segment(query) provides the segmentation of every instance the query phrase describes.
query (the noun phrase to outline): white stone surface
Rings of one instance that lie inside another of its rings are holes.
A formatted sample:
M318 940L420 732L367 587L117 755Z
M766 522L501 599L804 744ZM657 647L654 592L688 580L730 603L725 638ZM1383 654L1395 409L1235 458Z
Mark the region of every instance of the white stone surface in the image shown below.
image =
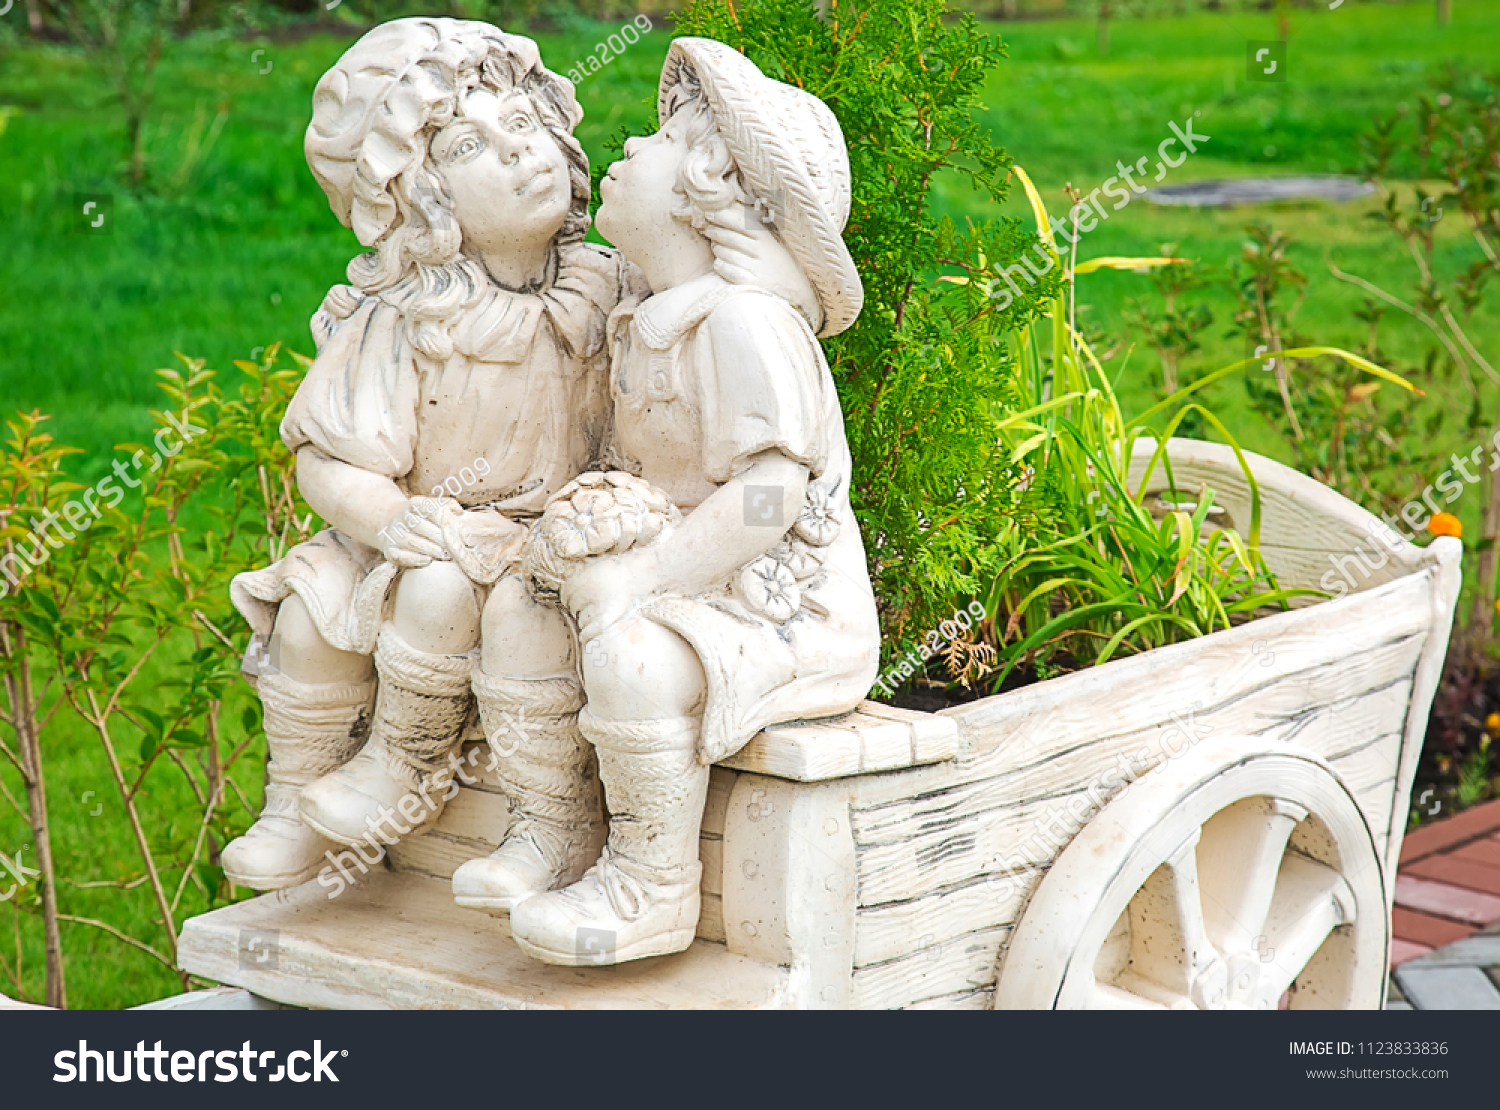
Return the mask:
M216 988L202 991L195 991L170 997L131 1008L135 1010L180 1011L261 1011L287 1008L242 989L228 988Z
M191 919L183 933L180 959L209 978L237 983L257 995L291 1005L322 1009L520 1009L780 1008L786 1002L788 973L726 952L723 946L699 941L681 956L612 967L554 968L527 958L512 943L505 920L454 910L447 883L417 875L379 873L331 901L314 883ZM243 958L246 930L263 935L274 930L274 967Z
M528 548L524 569L542 593L554 591L578 631L586 705L577 722L594 748L611 813L608 841L596 864L576 883L512 902L510 928L523 951L550 964L597 962L578 938L608 936L612 962L679 952L691 943L702 915L700 828L709 789L709 764L731 758L767 725L848 713L869 691L879 659L879 624L859 530L850 505L851 464L834 382L816 338L849 327L863 302L859 278L840 236L851 204L847 154L833 114L812 95L765 77L746 58L720 43L686 37L672 43L660 83L661 130L630 142L602 182L598 229L641 271L652 295L620 304L610 319L613 472L584 475L549 504ZM869 770L909 765L917 758L910 721L869 718L844 728L844 767ZM759 948L791 923L747 918ZM830 768L803 765L803 776L827 774ZM735 872L726 863L725 904ZM767 875L788 863L766 858ZM472 872L458 872L456 892Z
M638 959L687 948L701 916L699 834L711 763L733 756L767 725L847 715L870 689L878 660L879 621L849 494L853 476L836 391L817 338L845 331L861 310L863 287L841 235L851 204L847 151L832 111L801 89L768 79L737 51L705 39L676 39L660 80L661 131L631 142L604 182L598 226L624 254L584 245L587 163L571 132L581 117L571 85L544 68L534 43L479 22L423 17L385 23L363 36L319 82L304 149L335 214L367 248L313 320L319 354L284 418L281 437L298 458L299 489L330 528L274 566L236 578L235 601L252 625L271 759L265 812L247 835L225 848L225 869L236 884L276 891L322 876L331 850L394 845L438 823L475 704L510 822L494 850L452 871L459 907L511 918L516 941L538 960L588 961L575 937L608 932L610 959ZM807 779L947 758L954 730L886 716L843 727L838 758L797 761L809 748L790 741L749 770L791 769ZM600 780L614 810L603 853Z
M760 736L762 766L781 758L784 775L714 768L698 842L702 871L697 943L786 974L776 1006L870 1008L990 1008L1013 933L1031 931L1028 907L1044 906L1038 885L1076 843L1097 839L1089 791L1135 810L1136 836L1121 836L1116 852L1158 851L1164 859L1239 797L1281 798L1309 812L1287 837L1294 868L1322 859L1354 896L1355 921L1332 929L1360 936L1344 966L1355 974L1347 1005L1379 1006L1382 988L1369 985L1372 962L1383 967L1388 918L1378 903L1391 892L1420 730L1446 640L1457 584L1458 544L1444 540L1401 554L1397 573L1335 604L1301 608L1202 638L947 710L935 718L957 727L951 756L930 764L797 782L817 753ZM394 849L395 865L437 882L471 854L499 842L509 819L504 797L483 777L460 792L434 830ZM361 908L365 950L350 945L329 977L377 994L387 973L407 984L448 973L432 961L430 946ZM1286 535L1279 514L1320 499L1322 486L1251 457L1262 479L1268 536ZM475 914L431 919L429 936L444 951L475 943L488 960L505 938ZM184 933L186 967L289 1001L296 988L259 978L255 986L222 955L207 959L192 922ZM244 916L297 937L298 914L270 897L218 912L214 929L230 929ZM1218 489L1229 487L1237 465L1224 448L1180 442L1172 450ZM1325 547L1349 552L1363 535L1363 513L1335 497L1321 519ZM668 959L648 960L670 1005L699 1005ZM1084 872L1066 888L1099 905L1109 884ZM343 914L341 898L319 904L330 929ZM812 743L829 723L782 729ZM888 723L862 707L863 723L834 725L856 731ZM1297 586L1317 567L1284 569L1283 582ZM1344 855L1366 861L1361 875L1346 874ZM1062 843L1051 844L1037 830L1059 829ZM482 987L510 999L504 980ZM503 959L489 966L500 976L514 973ZM586 991L559 1004L590 1005ZM1117 777L1124 758L1130 784Z
M630 279L618 253L582 243L588 220L588 160L571 132L582 117L570 82L545 68L534 42L476 21L416 17L383 24L364 35L319 82L304 148L335 215L367 247L312 320L319 351L282 424L282 439L297 454L299 490L330 528L271 567L236 577L233 600L252 626L271 758L266 810L247 836L225 848L225 869L236 883L263 890L288 888L316 874L328 849L367 842L372 822L394 841L430 824L443 804L433 779L462 741L476 672L500 679L537 680L532 707L540 721L536 755L574 781L563 824L588 825L592 761L553 679L576 672L576 650L563 616L531 599L517 575L530 524L553 494L597 457L608 420L604 323ZM480 714L500 720L518 707L497 697ZM525 767L512 766L513 787L535 786ZM518 661L507 645L513 638L530 646Z

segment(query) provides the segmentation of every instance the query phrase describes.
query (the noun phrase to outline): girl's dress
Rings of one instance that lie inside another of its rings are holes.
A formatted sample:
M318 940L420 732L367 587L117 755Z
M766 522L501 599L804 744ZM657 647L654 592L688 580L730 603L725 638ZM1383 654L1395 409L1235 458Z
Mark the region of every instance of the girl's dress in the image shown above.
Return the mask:
M282 420L281 438L294 453L307 445L356 468L391 478L407 497L452 496L466 509L487 508L516 521L535 518L550 495L597 458L607 417L606 313L618 303L625 269L617 252L581 243L564 249L552 284L540 294L518 294L497 287L478 264L466 259L445 268L442 275L464 306L444 324L453 352L441 360L424 355L413 343L431 324L412 311L422 283L414 276L375 296L362 296L349 287L334 290L312 324L320 351ZM230 586L234 603L263 641L269 640L279 603L294 592L302 599L323 638L336 649L371 654L397 569L376 550L330 527L268 568L237 575ZM512 552L476 552L490 582L512 564Z

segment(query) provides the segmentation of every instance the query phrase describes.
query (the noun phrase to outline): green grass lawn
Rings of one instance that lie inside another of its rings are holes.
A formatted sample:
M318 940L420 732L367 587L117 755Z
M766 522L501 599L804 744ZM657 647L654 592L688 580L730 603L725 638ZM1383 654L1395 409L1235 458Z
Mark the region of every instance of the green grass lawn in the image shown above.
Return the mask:
M1215 178L1350 172L1357 166L1356 136L1370 129L1372 119L1413 103L1430 78L1452 62L1473 70L1493 66L1500 35L1500 2L1463 4L1450 27L1436 27L1430 6L1421 4L1293 9L1284 83L1247 81L1247 41L1277 38L1274 13L1237 13L1114 23L1109 57L1094 55L1091 23L1011 23L1002 28L1011 59L991 84L988 118L998 140L1035 180L1054 214L1066 210L1065 183L1088 193L1125 164L1149 154L1148 171L1154 178L1158 145L1189 118L1210 140L1160 182L1165 185ZM1380 206L1374 197L1343 204L1312 201L1223 209L1159 208L1139 198L1082 238L1078 257L1154 255L1162 243L1176 243L1178 254L1221 269L1237 256L1248 222L1268 222L1299 241L1292 258L1311 278L1298 327L1321 342L1352 347L1364 340L1365 326L1352 316L1365 294L1329 275L1328 261L1408 299L1416 274L1403 245L1371 217ZM1150 285L1138 275L1106 271L1080 280L1091 325L1138 343L1122 324L1121 310L1129 296L1152 300ZM1286 460L1281 438L1246 409L1240 385L1228 383L1209 394L1244 446ZM1151 349L1126 347L1112 363L1127 401L1144 404L1147 385L1160 377ZM1402 319L1383 338L1402 366L1418 364L1431 341L1420 326ZM1211 368L1244 357L1243 341L1217 325L1204 336L1205 352L1188 365ZM1438 226L1445 259L1465 265L1479 254L1459 220ZM1492 362L1500 353L1500 311L1492 300L1471 336ZM1222 326L1234 315L1227 289L1205 297ZM1466 525L1477 529L1480 509L1473 494L1461 507ZM1030 220L1019 189L1005 211ZM947 196L955 214L963 212L963 196Z
M314 82L359 33L281 41L203 37L175 43L162 62L148 140L155 191L134 196L122 185L125 151L121 119L97 63L74 49L0 41L0 107L15 107L0 137L0 206L7 235L0 261L0 409L35 408L55 414L53 434L84 449L77 466L86 481L105 473L118 443L145 435L157 397L150 371L182 350L221 368L278 339L310 353L307 320L357 248L353 235L337 225L300 152ZM1110 56L1096 57L1091 21L1018 22L1002 28L1011 53L988 90L986 119L1059 213L1066 181L1087 192L1115 173L1115 163L1155 155L1172 122L1192 118L1209 142L1167 177L1172 184L1219 176L1343 172L1353 168L1356 136L1373 118L1411 100L1443 63L1492 64L1500 32L1500 0L1464 0L1451 27L1437 28L1428 3L1294 9L1285 83L1246 81L1246 41L1277 37L1274 15L1230 13L1114 22ZM1158 208L1138 199L1085 237L1079 256L1154 254L1162 242L1176 242L1180 254L1221 268L1237 254L1246 222L1268 220L1300 241L1295 258L1311 279L1298 327L1322 341L1353 347L1364 335L1352 314L1362 295L1328 275L1327 260L1405 295L1413 274L1402 248L1369 216L1373 202L1295 204L1220 211ZM62 716L50 738L49 788L64 872L82 882L137 873L133 843L119 815L89 817L95 804L118 809L95 743L77 722ZM154 962L95 929L69 925L65 934L75 1006L122 1006L174 992L176 979ZM659 31L581 85L583 144L597 158L620 129L645 130L667 35ZM137 936L149 933L152 908L145 891L65 890L67 912L104 917ZM1127 339L1120 315L1127 298L1151 293L1136 275L1105 273L1083 279L1084 318L1094 327ZM1244 446L1285 458L1282 442L1246 408L1242 385L1224 384L1214 397ZM1143 404L1158 375L1154 354L1123 345L1110 363L1129 402ZM1231 311L1227 293L1209 297L1218 321L1196 366L1211 366L1243 357L1242 343L1223 334ZM600 36L594 32L540 42L553 68L567 70ZM21 932L28 994L40 995L40 934L29 918ZM1500 314L1490 308L1472 333L1493 361L1500 352ZM1393 352L1403 362L1418 362L1427 340L1415 327L1393 333ZM1454 220L1439 228L1444 250L1460 261L1475 250ZM79 209L90 195L109 198L105 227L86 232ZM184 794L165 784L150 801L156 821L168 822ZM14 815L0 815L0 851L23 844L24 828ZM954 216L979 215L967 194L946 192L942 201ZM0 905L0 952L10 958L14 909ZM1459 507L1469 528L1479 523L1472 493ZM1017 194L1003 214L1030 220ZM1424 403L1451 407L1458 399L1434 394Z
M300 147L314 81L358 33L285 42L204 38L177 43L163 61L147 140L157 192L135 197L122 187L123 124L97 67L77 50L13 45L0 48L0 104L18 108L0 138L0 203L9 233L0 273L10 294L0 306L0 398L6 407L36 407L55 414L54 434L85 449L84 473L102 472L113 445L143 432L154 390L149 372L183 350L221 367L276 339L308 351L307 320L357 247L352 235L338 226L305 166ZM1410 100L1445 62L1487 63L1500 36L1500 0L1474 0L1461 6L1453 26L1439 29L1425 3L1294 10L1285 83L1246 81L1246 41L1276 37L1274 15L1231 13L1115 22L1109 57L1096 57L1087 20L998 24L1011 54L990 86L988 118L998 139L1033 176L1056 211L1064 209L1064 182L1088 191L1115 173L1116 162L1148 155L1188 116L1211 140L1166 178L1169 184L1221 176L1347 171L1354 165L1355 137L1373 117ZM1327 276L1326 258L1404 293L1412 277L1401 247L1366 216L1375 205L1311 203L1211 211L1157 208L1139 199L1084 238L1081 254L1151 254L1168 241L1187 257L1222 266L1236 254L1247 221L1269 220L1301 241L1294 258L1314 278L1299 321L1304 331L1331 342L1354 343L1362 334L1351 314L1361 294ZM582 140L598 158L611 135L648 126L652 86L668 37L660 31L584 82ZM1110 273L1091 277L1081 289L1092 325L1123 335L1120 312L1126 297L1149 293L1139 276ZM594 35L542 39L543 53L562 70L586 54ZM82 197L106 194L114 207L99 233L83 231ZM1135 351L1122 381L1127 397L1154 374L1154 358ZM1415 327L1399 334L1398 353L1415 361L1427 342ZM1275 437L1246 419L1246 444L1278 455ZM970 195L955 189L942 196L953 215L978 215ZM1456 221L1440 230L1457 258L1472 251ZM1211 342L1203 364L1239 355L1240 343ZM1497 316L1491 311L1477 332L1493 351ZM1028 219L1017 190L1005 214ZM222 128L205 155L200 151L222 113ZM1227 295L1214 304L1221 321L1229 317Z

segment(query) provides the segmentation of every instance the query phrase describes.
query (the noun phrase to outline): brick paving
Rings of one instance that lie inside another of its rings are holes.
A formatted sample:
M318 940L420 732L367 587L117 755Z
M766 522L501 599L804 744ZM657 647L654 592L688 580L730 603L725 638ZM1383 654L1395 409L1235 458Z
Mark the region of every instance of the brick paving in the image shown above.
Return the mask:
M1473 1009L1500 1010L1500 799L1470 809L1454 817L1419 828L1404 839L1396 885L1391 958L1393 977L1389 1009Z

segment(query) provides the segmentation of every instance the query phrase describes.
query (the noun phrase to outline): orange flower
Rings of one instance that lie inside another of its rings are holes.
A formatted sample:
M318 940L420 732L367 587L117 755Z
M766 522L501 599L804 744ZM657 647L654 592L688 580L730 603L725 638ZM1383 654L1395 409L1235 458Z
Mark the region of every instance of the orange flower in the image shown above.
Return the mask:
M1456 538L1462 538L1462 525L1458 518L1452 514L1444 512L1436 513L1429 521L1427 527L1434 536L1452 536Z

